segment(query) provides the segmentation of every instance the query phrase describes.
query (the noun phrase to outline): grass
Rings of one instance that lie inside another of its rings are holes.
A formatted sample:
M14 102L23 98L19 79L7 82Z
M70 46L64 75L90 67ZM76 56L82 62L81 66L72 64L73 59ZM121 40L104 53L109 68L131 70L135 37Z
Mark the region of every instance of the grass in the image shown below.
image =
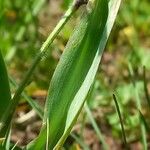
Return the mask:
M101 132L93 116L92 115L91 111L88 106L86 102L85 105L85 110L89 119L90 119L90 121L97 135L99 140L102 144L102 146L104 150L108 150L109 149L107 143L106 143L102 133Z
M113 99L115 103L116 108L119 118L122 132L123 139L125 148L128 149L129 149L126 138L125 129L124 130L123 120L119 107L116 96L113 94Z
M143 79L144 87L145 95L147 102L149 106L150 109L150 99L147 86L146 74L146 70L144 65L143 70Z
M131 64L129 64L129 69L130 75L132 79L132 81L134 88L135 91L133 92L135 92L136 100L137 109L140 110L142 109L142 107L140 99L139 91L138 91L135 79L133 69ZM139 120L141 131L142 138L143 148L145 150L147 150L147 140L146 135L147 137L146 133L146 130L144 125L143 122L140 122L140 113L139 115Z
M75 94L75 99L70 100L72 85L76 85L76 77L80 78L80 74L83 75L86 68L90 63L90 59L95 50L87 50L84 59L75 54L74 61L77 69L72 71L68 71L68 76L62 75L63 69L66 74L67 70L63 64L61 69L55 69L60 71L54 71L56 65L67 41L71 31L74 29L74 25L80 21L75 19L85 11L85 6L81 7L76 13L72 12L72 8L68 6L73 2L70 0L64 1L58 4L62 7L54 18L52 16L47 2L43 0L27 1L24 3L16 1L13 2L6 0L0 7L1 12L0 17L0 34L2 38L0 42L1 50L8 68L8 74L15 77L10 78L11 92L19 88L13 99L16 99L12 110L12 105L8 109L14 111L20 100L27 100L32 109L36 111L40 118L44 118L44 124L40 136L48 135L41 142L47 144L47 150L50 145L55 145L57 149L64 143L76 121L78 116L82 117L81 108L83 108L85 96L92 82L95 81L91 99L88 105L92 110L89 115L90 109L86 108L89 118L89 122L79 122L83 128L89 123L94 131L103 147L108 147L104 145L109 145L108 135L114 141L123 142L119 136L122 131L118 122L118 114L112 111L113 105L111 101L112 97L112 91L117 91L121 115L125 116L124 120L124 124L127 133L126 137L129 147L134 143L141 142L143 149L147 149L149 134L148 136L149 128L149 104L149 71L150 67L149 63L150 55L149 51L148 38L150 34L149 29L149 3L145 0L139 3L137 0L123 2L104 54L99 70L98 65L110 31L113 23L111 19L115 19L114 13L109 12L107 28L103 29L105 33L101 39L97 40L96 31L92 39L88 39L88 36L82 41L82 45L86 45L86 39L90 44L93 38L95 41L101 41L99 44L100 51L91 64L93 63L93 69L89 69L91 73L87 75L94 78L86 78L86 84L79 84L78 90L74 90ZM53 101L51 90L52 85L58 85L55 89L62 91L66 91L64 95L60 94L62 98L62 103L54 103L58 106L54 108L54 112L48 109L48 114L36 101L32 99L32 93L38 89L48 89L49 83L51 79L51 85L49 89L46 105L51 108L51 101L55 102L57 98ZM57 112L63 114L61 108L65 108L69 113L62 117L62 122L68 122L57 131L58 127L54 130L62 134L56 136L56 144L52 144L48 137L53 135L51 128L51 119L57 122L54 116L47 121L48 116ZM69 7L68 16L65 15L44 43L43 41L48 33L43 30L47 27L54 26L55 18L61 14ZM86 149L87 146L90 150L92 146L86 145L83 137L81 132L78 136L74 136L75 143L79 143L80 146ZM4 138L5 133L1 133L1 142L3 146L12 145L9 138ZM5 82L0 89L4 90L3 85L7 87L5 92L8 93L9 89L5 65L3 64L5 71L4 75L0 75L5 77L6 80L0 79ZM51 21L47 26L42 15L44 10L48 10L48 17ZM28 67L30 70L20 87L17 82L21 80ZM100 114L100 118L93 117L93 110L102 110ZM3 126L2 121L8 123L12 120L5 115L1 121L1 127ZM3 109L7 107L10 99L10 94L5 102L5 106L1 103ZM98 123L102 123L101 127L105 126L106 129L101 134ZM81 49L89 49L81 46L79 51L73 51L72 54L76 52L80 55ZM64 78L65 82L59 82L57 74L60 74L60 80ZM131 78L128 71L128 65L130 61L130 74L133 73ZM63 54L59 64L61 64L63 59L67 56ZM28 83L38 78L38 81L28 85ZM88 28L97 24L92 21ZM35 56L40 57L32 63ZM70 63L72 56L68 55ZM63 102L68 98L68 104ZM85 33L89 35L94 31ZM95 77L96 70L98 69L97 76ZM77 37L77 39L82 39L82 36ZM6 96L0 92L0 96ZM42 50L37 54L38 49ZM27 90L22 93L25 87ZM93 5L88 5L88 9ZM46 54L46 58L41 56ZM3 69L0 66L0 72ZM113 12L116 8L114 5ZM67 26L63 27L66 22ZM18 142L14 141L13 145ZM77 28L81 27L81 23ZM79 31L79 35L83 34ZM69 145L70 149L73 145ZM69 73L74 75L69 76ZM25 7L21 8L23 4ZM52 77L53 72L55 76ZM63 85L70 85L66 87ZM140 125L141 130L138 129ZM98 119L102 120L97 122ZM30 63L32 67L30 69ZM54 4L59 5L54 2Z

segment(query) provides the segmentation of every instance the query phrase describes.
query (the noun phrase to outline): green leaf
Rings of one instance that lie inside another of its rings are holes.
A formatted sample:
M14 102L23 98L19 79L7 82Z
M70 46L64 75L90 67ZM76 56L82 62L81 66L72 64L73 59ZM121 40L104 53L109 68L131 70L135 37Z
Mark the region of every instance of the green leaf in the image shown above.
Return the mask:
M1 50L0 53L0 121L1 119L3 114L8 106L10 102L11 96L10 89L9 85L7 72L6 67L4 62L3 57L1 53ZM1 125L1 121L0 123Z
M43 127L40 134L37 139L28 145L27 149L37 149L41 150L45 148L46 141L48 141L49 149L60 149L70 132L83 106L87 95L90 88L94 80L100 61L103 51L105 46L116 16L121 0L111 0L109 3L109 12L108 9L108 0L95 0L95 6L91 14L89 11L85 11L81 19L80 23L77 27L73 35L70 39L63 54L59 63L55 71L52 79L50 85L47 99L45 107L45 114L44 118ZM47 118L48 120L49 130L48 135L46 130ZM47 140L47 135L50 138Z

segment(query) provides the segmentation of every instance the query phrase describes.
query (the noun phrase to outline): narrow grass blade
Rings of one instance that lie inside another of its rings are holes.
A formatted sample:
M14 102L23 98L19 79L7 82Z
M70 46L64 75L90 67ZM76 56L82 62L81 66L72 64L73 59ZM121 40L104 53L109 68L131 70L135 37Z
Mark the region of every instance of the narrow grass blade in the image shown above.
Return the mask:
M39 12L41 8L45 2L45 0L34 0L33 3L34 1L33 6L33 15L36 16Z
M117 100L115 95L113 93L113 99L115 103L117 112L120 120L121 130L122 128L122 133L124 144L126 148L127 150L128 148L128 144L127 143L126 136L124 128L123 121L119 107Z
M43 111L44 112L42 107L30 97L24 92L21 94L22 96L29 104L35 111L39 116L42 120L43 117L43 113L44 115ZM9 77L10 83L13 88L18 88L18 86L14 79L11 77Z
M72 133L71 132L71 137L72 137L80 144L83 149L84 150L90 150L90 149L78 136Z
M6 67L4 62L3 57L1 53L1 50L0 53L0 120L4 112L8 106L10 102L11 96L9 84L7 72Z
M129 71L132 81L135 92L135 96L136 100L137 109L141 111L142 107L141 105L139 93L137 88L135 79L134 78L134 73L131 63L128 64ZM147 150L147 144L146 133L145 129L146 131L144 124L140 122L140 113L139 115L139 121L141 129L142 139L143 149L146 150Z
M11 129L8 131L7 131L4 142L2 143L3 147L7 150L10 150L10 146L11 138Z
M139 111L141 121L144 125L148 133L149 132L150 134L150 128L147 122L146 121L145 117L144 116L140 110Z
M8 107L10 103L11 96L9 84L7 72L6 67L4 62L3 57L1 53L1 50L0 53L0 128L3 124L2 119L3 114ZM3 134L6 130L7 133L7 129L5 129L4 129ZM3 135L0 135L0 138L3 138Z
M13 147L10 149L13 150L17 149L18 140Z
M63 144L70 132L84 104L86 97L91 86L93 82L100 62L101 57L109 35L118 11L120 4L121 0L109 0L109 12L108 9L108 0L95 0L95 6L91 14L89 11L85 11L80 23L73 35L69 41L66 48L56 69L51 82L45 107L45 115L42 129L40 134L37 139L28 145L27 149L44 149L46 142L46 120L48 117L50 124L50 130L49 136L50 142L49 149L61 149Z
M147 86L146 74L146 70L144 65L143 70L143 79L144 87L145 95L147 102L149 106L150 109L150 99Z
M94 118L95 117L93 117L91 112L87 104L86 102L84 106L86 107L84 107L86 111L87 115L90 120L95 131L99 139L99 140L102 144L102 146L104 150L108 150L109 149L107 143L106 143L104 138Z

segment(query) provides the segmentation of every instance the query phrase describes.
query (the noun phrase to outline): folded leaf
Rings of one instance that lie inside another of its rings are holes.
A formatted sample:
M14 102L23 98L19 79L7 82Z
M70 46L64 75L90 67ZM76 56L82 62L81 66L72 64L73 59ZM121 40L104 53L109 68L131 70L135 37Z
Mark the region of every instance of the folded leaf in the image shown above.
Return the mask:
M55 149L59 149L62 146L66 139L69 134L70 133L73 126L76 121L77 118L81 111L83 106L86 99L85 96L87 92L87 91L93 82L95 76L101 59L103 52L104 49L109 36L112 28L118 11L121 1L122 0L110 0L109 3L108 11L108 15L107 22L103 31L102 35L99 40L100 40L99 47L98 46L97 52L90 68L88 73L82 86L76 95L76 96L73 101L69 109L67 117L67 121L65 126L65 130L62 136L59 141L55 147Z
M48 146L48 149L59 149L62 145L70 132L84 104L86 97L91 86L94 80L105 45L109 35L117 13L121 0L109 0L109 10L108 7L108 0L95 0L94 7L91 12L85 11L81 19L80 23L77 27L73 35L70 39L63 54L59 63L55 71L52 79L50 85L47 99L45 107L45 113L43 127L39 136L35 141L28 145L28 149L37 148L41 150ZM48 119L48 130L46 125ZM109 16L107 15L109 11Z

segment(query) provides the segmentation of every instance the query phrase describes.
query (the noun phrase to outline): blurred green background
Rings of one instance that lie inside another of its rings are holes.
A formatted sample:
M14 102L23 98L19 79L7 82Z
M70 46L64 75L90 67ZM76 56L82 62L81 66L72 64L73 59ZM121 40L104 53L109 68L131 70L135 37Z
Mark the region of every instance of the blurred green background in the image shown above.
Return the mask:
M140 99L142 106L141 110L149 124L150 111L146 99L143 81L143 66L146 67L147 86L149 91L150 91L150 45L150 4L149 0L124 0L122 4L115 24L110 37L101 63L91 93L90 99L88 103L93 113L93 115L106 138L106 141L111 144L110 140L117 142L116 146L122 145L121 138L121 130L118 116L115 110L114 103L112 99L112 94L114 93L118 96L118 101L124 121L125 129L128 141L131 145L135 144L140 147L141 132L139 130L139 124L137 104L137 99ZM29 67L43 42L56 25L59 20L64 13L71 1L71 0L11 0L0 0L0 48L5 58L9 74L17 80L18 84ZM50 80L61 55L68 40L75 26L79 20L79 16L82 12L82 7L71 19L61 32L50 48L45 59L44 57L34 74L31 82L26 90L30 96L38 97L42 93L46 93ZM90 124L89 120L84 118L84 111L79 120L79 124L84 127L89 129ZM82 135L79 130L78 136L79 134L80 139ZM70 147L74 147L73 143ZM82 140L86 143L85 139Z

